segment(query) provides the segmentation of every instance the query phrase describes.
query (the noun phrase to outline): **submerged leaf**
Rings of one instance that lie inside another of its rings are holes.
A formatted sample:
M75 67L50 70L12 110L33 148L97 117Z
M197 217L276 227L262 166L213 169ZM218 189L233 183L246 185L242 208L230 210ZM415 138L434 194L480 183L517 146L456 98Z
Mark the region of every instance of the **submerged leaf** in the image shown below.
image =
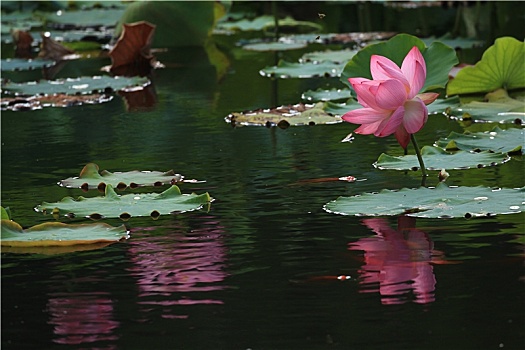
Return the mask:
M162 186L168 184L172 185L184 182L203 182L195 180L185 180L183 175L174 173L173 169L165 172L155 171L142 171L116 172L112 173L106 170L100 171L98 165L89 162L81 171L79 177L74 177L61 180L58 185L68 188L81 188L85 190L96 188L104 190L107 185L111 185L115 188L122 189L129 187L134 188L144 186Z
M407 216L427 218L446 218L463 217L468 218L486 216L492 216L498 214L513 214L523 212L525 207L522 202L525 192L525 188L517 189L493 189L481 187L449 187L441 182L436 188L421 187L417 189L410 189L404 188L398 191L384 190L378 193L369 193L348 197L341 197L326 204L323 209L331 213L344 215L365 216L377 216L406 214Z
M114 227L104 223L88 224L68 224L55 222L36 225L24 230L20 225L15 222L7 220L2 220L1 235L1 247L31 247L54 246L70 246L103 243L112 243L129 238L128 232L124 225L118 227Z
M489 92L501 88L509 90L525 87L525 71L524 67L525 47L525 43L514 38L510 37L503 37L495 40L494 44L486 50L481 59L475 66L463 68L457 75L447 86L447 95Z
M50 203L44 202L36 207L34 210L45 213L58 212L63 215L87 217L92 219L109 218L114 218L119 217L124 220L134 216L150 216L155 219L162 215L166 215L175 212L183 212L200 209L203 205L208 203L212 200L207 192L201 195L193 194L181 194L180 189L175 185L173 185L162 193L152 193L130 194L120 196L116 194L111 185L105 186L105 196L101 197L86 198L81 196L76 200L70 197L65 197L59 202Z
M507 162L510 158L506 154L487 152L489 151L479 152L474 152L458 151L454 153L449 153L438 147L424 146L421 152L427 170L455 169L461 169L480 168L488 166L493 166ZM391 156L383 153L374 164L376 168L384 170L388 169L395 170L417 170L419 167L419 162L416 155L395 156Z
M442 138L437 141L436 145L447 150L463 150L468 151L479 150L483 150L504 153L523 153L525 148L525 137L524 130L515 128L503 130L496 126L492 131L473 133L468 132L461 134L452 131L446 138Z
M230 123L234 126L238 125L253 126L268 126L266 127L277 126L284 128L291 126L311 125L320 124L331 124L343 122L341 118L331 115L324 110L325 105L322 101L314 105L300 103L295 105L283 106L271 109L262 109L237 113L239 112L232 113L225 118L226 122Z

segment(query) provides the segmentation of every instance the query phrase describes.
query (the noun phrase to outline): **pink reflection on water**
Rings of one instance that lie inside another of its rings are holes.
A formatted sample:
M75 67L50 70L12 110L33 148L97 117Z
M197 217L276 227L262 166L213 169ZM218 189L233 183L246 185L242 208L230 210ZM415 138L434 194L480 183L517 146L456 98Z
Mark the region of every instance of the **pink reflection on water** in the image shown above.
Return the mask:
M119 326L119 322L114 320L112 300L103 293L91 294L80 294L70 293L63 295L50 295L48 302L48 309L50 316L48 323L54 326L54 333L56 337L53 341L60 344L76 345L101 341L115 341L119 337L113 332ZM114 345L103 349L115 349Z
M221 283L228 274L224 271L225 266L226 250L222 241L223 229L217 221L211 221L201 224L201 228L186 233L187 229L176 227L171 231L165 230L166 234L159 236L145 236L129 241L131 259L133 266L128 269L137 279L137 283L140 292L139 297L146 298L153 298L138 304L152 304L162 306L204 304L222 304L221 300L206 298L194 298L195 292L207 292L221 290L226 287ZM158 296L170 297L170 300L158 300ZM191 298L187 293L193 293Z
M364 238L349 244L349 250L364 250L364 264L359 272L361 278L360 283L362 287L361 292L365 293L380 292L382 304L400 304L406 302L406 295L412 291L415 297L414 302L424 304L435 301L434 293L436 282L432 264L443 262L439 257L442 253L433 249L433 243L425 232L415 229L415 218L401 216L398 220L398 226L397 230L390 227L388 221L380 218L364 219L362 223L375 232L377 236Z

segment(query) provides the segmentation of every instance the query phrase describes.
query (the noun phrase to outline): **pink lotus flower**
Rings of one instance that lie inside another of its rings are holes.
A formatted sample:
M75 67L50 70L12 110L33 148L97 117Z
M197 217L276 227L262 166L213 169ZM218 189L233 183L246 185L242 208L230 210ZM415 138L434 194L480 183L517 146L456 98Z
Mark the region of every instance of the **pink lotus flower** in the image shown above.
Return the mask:
M343 115L342 119L350 123L363 124L354 131L359 134L373 134L378 137L385 137L394 133L400 145L406 149L410 139L410 135L419 131L427 121L428 115L427 105L433 102L438 97L438 93L426 93L418 94L424 85L426 77L426 65L422 55L417 47L413 47L403 61L401 68L388 58L377 55L371 55L370 69L373 80L362 78L350 78L349 81L356 92L358 97L358 101L364 108L351 111Z

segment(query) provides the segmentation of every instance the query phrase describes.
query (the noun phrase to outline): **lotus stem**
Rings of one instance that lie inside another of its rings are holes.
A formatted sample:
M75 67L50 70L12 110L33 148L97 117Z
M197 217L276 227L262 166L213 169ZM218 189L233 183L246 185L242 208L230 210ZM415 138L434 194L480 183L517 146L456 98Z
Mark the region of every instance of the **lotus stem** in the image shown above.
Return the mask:
M410 134L411 140L416 152L417 157L419 162L422 173L423 179L427 177L427 174L426 169L420 149L418 145L415 137L414 134Z

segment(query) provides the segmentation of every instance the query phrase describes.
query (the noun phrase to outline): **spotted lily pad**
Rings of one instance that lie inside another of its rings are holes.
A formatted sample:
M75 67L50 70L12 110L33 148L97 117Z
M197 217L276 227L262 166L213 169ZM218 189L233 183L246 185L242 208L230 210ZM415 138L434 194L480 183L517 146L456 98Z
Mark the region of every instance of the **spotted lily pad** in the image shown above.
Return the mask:
M463 150L468 151L479 150L483 150L504 153L517 153L522 154L525 147L525 134L523 129L512 128L512 129L503 130L497 127L491 131L474 133L466 132L463 134L452 132L445 138L439 139L436 143L437 146L443 148L448 151L453 150Z
M324 77L338 77L346 64L344 63L339 63L339 64L327 61L319 63L308 62L306 63L292 63L282 60L280 60L277 66L266 67L259 71L261 75L266 77L287 79L288 78L301 78Z
M46 223L36 225L24 230L18 223L8 220L1 220L1 247L21 247L64 246L70 246L101 243L112 243L129 238L128 232L124 225L118 227L114 227L104 223L88 224L68 224L56 222Z
M514 38L510 37L503 37L495 40L494 44L486 50L481 59L475 66L463 68L457 75L447 86L447 94L452 95L485 92L489 92L501 88L508 90L521 88L525 88L525 71L523 61L525 54L525 43Z
M2 85L2 89L7 92L13 93L17 95L24 95L28 96L42 94L57 94L61 93L70 94L88 94L97 91L104 91L109 89L114 91L136 89L140 89L149 84L149 80L145 77L122 77L97 76L93 77L83 77L72 79L70 78L61 80L49 81L44 80L39 82L18 83L8 82Z
M326 204L323 209L331 213L344 215L365 216L389 216L405 214L412 217L431 218L477 217L492 216L498 214L513 214L523 212L525 207L523 200L525 193L525 188L517 189L493 189L482 187L449 187L444 183L440 183L436 188L421 187L417 189L404 188L397 191L383 190L378 193L367 193L360 195L339 198Z
M116 194L112 186L108 184L105 188L105 196L100 197L86 198L81 196L76 200L71 197L65 197L59 202L50 203L44 202L34 209L39 212L56 214L71 217L75 217L79 216L94 219L119 217L124 220L134 216L150 216L156 219L161 215L165 215L176 212L183 212L200 209L204 205L211 202L211 198L207 192L201 195L193 194L181 194L180 189L175 185L173 185L162 193L152 193L130 194L120 196Z
M342 99L346 100L351 98L351 93L349 89L339 89L333 88L335 89L326 90L320 89L314 90L310 90L303 93L301 97L303 100L312 101L323 101L342 100Z
M325 104L322 102L315 104L306 104L300 103L295 105L283 106L271 109L262 109L251 111L230 113L225 120L233 125L256 126L265 126L269 127L274 126L285 128L291 125L296 126L322 124L331 124L343 122L341 118L336 116L332 116L323 109Z
M487 152L489 151L477 152L458 151L454 153L449 153L438 147L424 146L421 151L425 166L429 170L454 169L461 169L480 168L488 166L493 166L507 162L510 158L506 154ZM392 156L382 153L374 165L377 169L408 170L416 170L420 167L416 155Z
M36 60L28 59L21 59L15 58L13 59L2 59L0 64L1 66L1 71L13 71L32 70L50 67L56 63L52 60L48 60L34 59Z
M89 162L81 171L79 177L73 177L62 180L58 183L60 186L68 188L79 188L86 190L95 188L104 191L107 184L119 189L124 189L128 187L134 188L144 186L162 186L166 184L175 184L185 182L203 182L195 180L185 180L183 175L174 173L173 169L165 172L155 171L142 171L116 172L112 173L106 170L100 171L98 165Z

